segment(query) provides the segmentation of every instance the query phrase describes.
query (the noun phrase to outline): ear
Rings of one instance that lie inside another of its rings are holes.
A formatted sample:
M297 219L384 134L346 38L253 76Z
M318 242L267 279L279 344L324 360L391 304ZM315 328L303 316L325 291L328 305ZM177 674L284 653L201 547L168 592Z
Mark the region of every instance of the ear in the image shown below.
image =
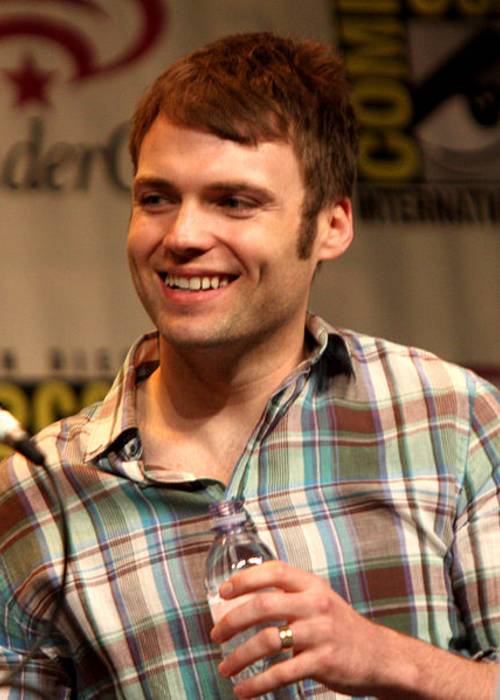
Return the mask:
M317 255L318 261L335 259L344 253L352 242L353 236L352 203L349 198L342 198L329 205L322 209L318 216L316 240L318 244Z

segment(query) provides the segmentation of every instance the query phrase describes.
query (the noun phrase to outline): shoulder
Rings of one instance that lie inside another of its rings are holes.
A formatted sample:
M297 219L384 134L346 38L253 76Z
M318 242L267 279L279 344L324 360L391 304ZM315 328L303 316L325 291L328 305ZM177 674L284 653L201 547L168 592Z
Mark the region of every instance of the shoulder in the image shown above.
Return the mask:
M53 474L59 479L65 465L85 462L88 439L91 432L92 418L102 404L98 403L85 408L78 414L65 418L47 426L36 435L33 439L42 451ZM3 461L0 471L0 512L5 512L8 503L12 505L14 501L24 502L28 508L30 497L38 498L38 494L43 493L47 479L43 469L32 464L20 455L13 453Z
M86 461L89 440L94 428L95 420L102 410L103 402L99 402L83 408L79 413L60 420L43 428L34 438L38 446L46 457L47 463L55 466L67 463L81 463Z
M47 463L56 468L66 461L67 457L71 454L71 461L81 461L84 456L92 422L92 417L101 404L95 404L83 409L77 414L70 416L48 425L32 438L43 453ZM0 494L5 493L6 482L18 483L26 483L30 476L41 471L37 469L23 457L15 453L13 453L3 460L0 472Z
M489 395L494 402L498 402L499 390L468 369L446 360L429 351L416 347L399 344L383 338L369 336L346 329L334 329L333 331L342 337L348 349L358 389L373 398L388 399L392 398L417 396L430 398L452 394L464 401L466 406L479 395Z
M333 386L332 399L355 415L357 420L363 415L367 426L385 440L396 440L412 456L413 464L431 464L436 459L441 473L452 473L458 484L469 483L463 498L467 500L471 493L494 495L499 463L500 413L500 393L497 388L468 369L442 359L432 352L344 329L331 329L345 342L351 360L352 372L351 379L342 386L341 394Z
M465 450L475 447L497 452L500 432L500 393L498 389L468 369L443 359L431 352L416 347L406 346L381 338L369 336L346 329L330 328L330 332L341 338L348 350L352 369L351 380L332 386L332 396L336 401L377 416L377 424L384 425L392 424L418 431L426 430L458 439Z

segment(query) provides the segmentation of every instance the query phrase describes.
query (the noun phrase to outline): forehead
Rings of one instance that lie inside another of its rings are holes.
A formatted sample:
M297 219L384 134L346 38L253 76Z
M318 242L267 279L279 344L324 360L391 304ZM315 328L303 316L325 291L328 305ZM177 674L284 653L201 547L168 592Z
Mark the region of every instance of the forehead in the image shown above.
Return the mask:
M201 180L209 180L245 179L262 185L275 186L292 192L303 189L301 172L297 158L291 145L284 141L265 141L254 145L242 144L205 131L185 127L174 124L163 116L158 116L143 139L139 154L137 176L165 177L169 179L191 179L195 177Z

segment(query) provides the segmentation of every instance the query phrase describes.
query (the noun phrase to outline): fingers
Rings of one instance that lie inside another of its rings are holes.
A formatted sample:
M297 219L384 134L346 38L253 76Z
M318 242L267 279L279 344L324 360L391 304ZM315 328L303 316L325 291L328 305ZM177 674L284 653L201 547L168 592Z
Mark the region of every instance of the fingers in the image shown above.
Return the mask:
M278 627L267 627L242 644L219 665L220 674L226 677L233 676L249 665L264 657L274 657L281 651L281 642ZM302 662L291 666L286 660L281 662L274 662L273 666L249 679L238 683L234 688L237 696L242 697L253 697L286 684L297 681L301 677ZM301 650L303 642L298 638L297 647L294 643L294 649Z
M232 597L264 588L277 588L286 592L300 592L313 585L319 580L315 575L295 568L281 561L273 561L254 566L235 574L220 587L220 594L226 598Z
M310 669L314 666L314 653L305 651L301 654L290 658L282 662L276 663L272 665L265 671L238 683L234 687L234 692L238 698L249 698L258 697L284 686L295 683L306 677L311 677Z
M261 624L283 621L291 622L300 618L310 620L320 615L330 614L333 603L334 594L325 582L317 576L296 569L280 561L262 564L234 575L219 589L225 598L235 599L239 596L249 596L245 602L226 613L212 629L211 636L214 642L222 643L245 629ZM232 587L229 593L228 582Z
M278 627L273 625L262 629L254 635L236 647L233 652L223 659L219 667L221 674L228 677L237 674L244 668L265 657L273 657L280 653L288 656L292 654L296 656L316 648L316 656L319 657L318 650L324 647L328 636L328 629L325 622L319 619L313 621L312 626L308 620L298 620L292 623L288 623L287 627L292 632L293 646L283 651ZM333 644L329 643L325 645L333 649ZM313 670L312 667L308 667L310 674Z
M220 644L246 628L265 623L276 623L280 620L285 620L289 623L299 617L312 616L316 613L316 600L300 594L285 594L281 592L267 591L252 595L250 599L226 613L212 629L211 634L213 641Z
M261 630L250 638L240 645L220 663L219 668L221 675L228 677L233 676L246 667L265 657L273 657L281 652L281 642L279 634L279 628L275 626L271 626Z
M243 698L256 697L287 684L296 682L306 677L323 679L328 673L329 659L336 656L331 653L339 636L336 621L343 609L348 607L323 579L315 575L297 569L279 561L265 563L237 573L219 588L221 596L236 601L239 596L246 596L243 602L228 611L212 629L211 636L214 642L221 644L248 629L264 627L236 647L234 651L226 657L219 667L222 676L233 676L260 659L274 657L283 650L277 625L285 623L293 635L293 647L287 653L288 658L282 662L283 654L269 668L249 679L239 682L235 687L236 696ZM321 659L321 669L317 666Z

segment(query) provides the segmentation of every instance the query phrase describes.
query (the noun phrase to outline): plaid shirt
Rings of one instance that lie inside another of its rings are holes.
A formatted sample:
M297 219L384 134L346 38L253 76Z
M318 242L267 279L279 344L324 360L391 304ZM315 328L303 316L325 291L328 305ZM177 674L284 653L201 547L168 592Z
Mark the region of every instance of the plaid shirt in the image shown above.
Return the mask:
M494 389L471 373L424 352L345 331L333 331L315 316L307 322L316 343L313 353L272 396L227 485L181 473L158 472L143 463L135 413L135 385L157 366L157 335L146 335L131 351L105 401L43 430L37 439L62 489L71 527L72 553L65 606L56 628L20 680L45 690L49 698L69 698L67 668L72 664L79 700L100 698L195 700L233 697L229 683L216 672L221 651L208 639L211 623L203 586L206 555L212 540L207 511L212 500L241 495L263 539L281 559L325 578L362 616L472 658L500 645L500 529L499 525L498 410ZM0 595L2 612L0 622L1 668L14 665L44 632L61 576L61 544L44 474L16 455L3 465L0 476ZM304 698L344 698L308 679L303 684ZM16 690L0 690L0 697L35 697Z

